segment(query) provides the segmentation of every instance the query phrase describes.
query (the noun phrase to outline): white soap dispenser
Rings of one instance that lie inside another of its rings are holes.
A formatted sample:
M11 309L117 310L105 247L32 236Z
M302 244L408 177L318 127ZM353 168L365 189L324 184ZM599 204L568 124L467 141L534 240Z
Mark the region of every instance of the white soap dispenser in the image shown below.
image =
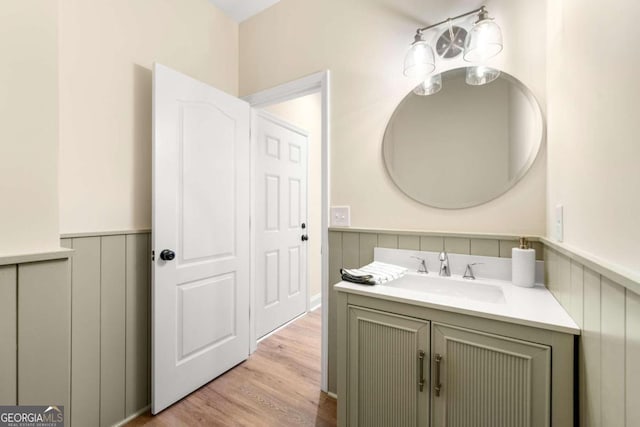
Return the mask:
M519 248L512 248L512 283L517 286L526 287L533 287L535 284L535 250L530 248L529 247L529 243L525 237L521 237Z

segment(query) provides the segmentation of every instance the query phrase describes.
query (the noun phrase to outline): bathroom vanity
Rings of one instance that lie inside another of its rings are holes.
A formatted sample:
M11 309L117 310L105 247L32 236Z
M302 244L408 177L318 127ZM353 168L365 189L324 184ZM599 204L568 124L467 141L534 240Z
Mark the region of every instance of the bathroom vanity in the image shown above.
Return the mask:
M574 341L581 331L547 289L540 284L532 288L519 288L504 280L509 260L460 255L452 259L452 277L440 277L433 267L437 261L435 253L381 249L376 248L376 260L415 267L401 278L380 285L372 286L341 282L336 285L338 320L338 417L340 426L471 426L475 427L574 426ZM476 280L463 279L461 270L470 262L483 262L483 271L492 278L484 278L479 272ZM426 274L416 272L414 255L428 259L431 271Z

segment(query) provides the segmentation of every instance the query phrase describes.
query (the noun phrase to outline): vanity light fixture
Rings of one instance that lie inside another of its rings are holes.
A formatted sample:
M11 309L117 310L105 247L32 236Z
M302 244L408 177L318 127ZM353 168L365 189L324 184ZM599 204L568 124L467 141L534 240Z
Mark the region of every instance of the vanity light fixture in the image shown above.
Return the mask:
M483 6L478 15L478 19L474 24L472 28L468 33L465 42L463 58L469 62L481 62L495 56L502 51L503 47L501 28L489 16L485 7Z
M436 93L442 86L440 75L436 75L432 78L428 77L436 68L433 48L425 41L424 32L447 23L449 27L450 37L449 44L456 48L456 38L454 34L453 22L477 14L477 19L473 26L464 39L464 46L463 59L469 62L482 62L500 53L503 47L501 29L489 16L486 6L482 7L422 28L417 29L414 40L405 57L403 72L405 76L423 80L414 90L415 94L426 95ZM488 83L498 77L499 73L494 76L490 72L483 71L482 77L478 77L478 67L473 67L476 77L470 80L476 85ZM439 50L439 54L444 57L449 58L457 56L461 49L452 49L445 46L444 50ZM455 27L457 33L462 27Z
M418 31L415 36L414 40L405 57L404 64L404 75L413 78L423 78L427 76L435 70L435 59L432 47L425 41L421 31Z
M481 66L471 66L466 68L466 73L465 82L469 85L475 86L487 84L497 79L500 75L500 71L496 69L485 66L479 65Z
M418 95L424 96L428 95L432 95L438 92L442 89L442 77L440 73L438 73L426 77L424 81L414 88L413 92Z

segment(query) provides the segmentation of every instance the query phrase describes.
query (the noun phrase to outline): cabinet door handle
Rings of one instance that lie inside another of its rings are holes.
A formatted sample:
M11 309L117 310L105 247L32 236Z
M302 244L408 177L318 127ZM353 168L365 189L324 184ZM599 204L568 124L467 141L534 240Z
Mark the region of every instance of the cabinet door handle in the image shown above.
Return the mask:
M418 383L419 387L419 391L422 392L424 388L425 381L424 374L424 366L425 352L421 350L420 349L418 354L419 364L419 379Z
M441 367L442 357L440 354L436 354L435 357L435 363L436 375L434 391L435 391L435 396L440 396L440 393L442 389L441 378L440 380Z

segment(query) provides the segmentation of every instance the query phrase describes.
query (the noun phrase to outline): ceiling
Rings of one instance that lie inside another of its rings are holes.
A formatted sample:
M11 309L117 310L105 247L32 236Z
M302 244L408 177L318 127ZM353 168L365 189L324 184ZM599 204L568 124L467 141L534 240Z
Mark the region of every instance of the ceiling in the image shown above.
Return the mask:
M237 22L241 22L255 15L280 1L281 0L210 0L212 3Z

